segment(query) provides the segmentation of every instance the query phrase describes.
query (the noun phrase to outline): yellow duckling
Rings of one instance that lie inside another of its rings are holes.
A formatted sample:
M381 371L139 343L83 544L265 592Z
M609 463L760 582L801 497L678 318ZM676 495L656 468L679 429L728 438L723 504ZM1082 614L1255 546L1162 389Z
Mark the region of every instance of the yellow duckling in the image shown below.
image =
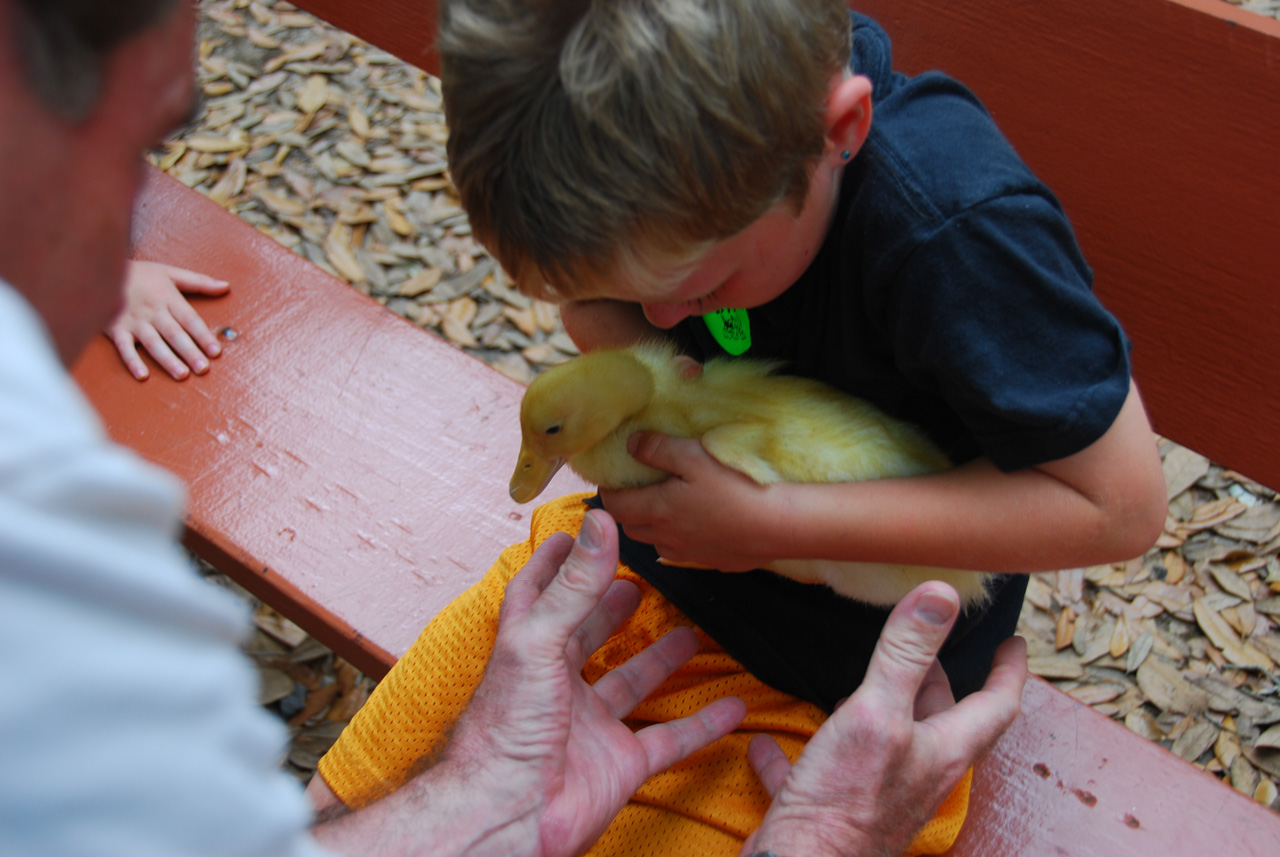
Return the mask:
M522 450L510 484L510 496L520 504L536 498L564 463L589 482L608 488L638 487L664 480L669 474L640 464L626 450L627 439L636 431L649 430L698 439L713 458L761 483L849 482L920 475L950 468L950 462L918 429L888 416L868 403L810 379L772 374L778 365L760 361L715 359L700 370L670 346L650 343L623 349L594 351L545 372L531 382L521 406ZM772 562L764 568L802 582L823 582L842 595L874 605L891 606L924 580L941 579L954 586L967 606L985 600L987 573L880 563L785 559Z

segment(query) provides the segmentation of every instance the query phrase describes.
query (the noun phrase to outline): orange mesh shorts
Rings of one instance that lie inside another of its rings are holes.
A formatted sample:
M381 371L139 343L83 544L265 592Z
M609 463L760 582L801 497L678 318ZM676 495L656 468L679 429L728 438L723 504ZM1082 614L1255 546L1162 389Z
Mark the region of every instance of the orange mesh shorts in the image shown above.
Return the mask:
M758 826L770 801L748 761L747 743L759 731L771 734L793 762L826 717L820 708L763 684L697 628L700 651L636 709L627 722L633 728L680 718L723 696L736 695L746 701L748 712L738 730L645 782L589 853L595 857L735 857L747 835ZM507 548L485 577L440 613L383 681L319 765L319 774L347 807L360 807L391 793L409 778L417 762L436 753L480 681L495 638L500 606L506 584L547 537L558 531L577 533L586 510L581 494L549 502L533 512L530 540ZM633 581L643 593L640 608L588 662L583 673L590 683L678 626L693 623L627 566L619 564L618 577ZM938 854L952 846L967 813L971 770L912 842L907 855Z

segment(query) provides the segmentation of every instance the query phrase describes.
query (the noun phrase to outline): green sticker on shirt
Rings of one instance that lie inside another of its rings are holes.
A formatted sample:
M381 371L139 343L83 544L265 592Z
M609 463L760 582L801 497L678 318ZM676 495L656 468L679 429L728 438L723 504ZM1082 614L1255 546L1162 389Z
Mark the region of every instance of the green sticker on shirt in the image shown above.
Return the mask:
M718 344L729 354L733 356L743 355L751 346L750 328L747 310L726 308L702 316L709 331Z

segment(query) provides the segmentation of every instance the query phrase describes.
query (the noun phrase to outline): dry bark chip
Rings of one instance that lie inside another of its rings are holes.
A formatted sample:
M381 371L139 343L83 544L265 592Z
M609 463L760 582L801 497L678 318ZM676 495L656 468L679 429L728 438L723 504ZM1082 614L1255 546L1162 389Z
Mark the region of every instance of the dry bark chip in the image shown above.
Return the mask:
M1176 738L1171 748L1172 752L1188 761L1194 762L1206 751L1212 747L1217 739L1220 730L1218 726L1202 718L1198 718Z
M268 668L259 670L259 688L258 697L260 705L268 705L288 696L294 691L295 685L294 680L281 670Z
M1055 656L1035 657L1028 658L1028 666L1031 673L1046 679L1072 679L1079 678L1084 675L1084 669L1075 658Z
M1205 691L1190 684L1173 665L1157 657L1148 657L1138 669L1136 675L1138 685L1147 698L1159 709L1182 714L1202 712L1209 707L1209 696Z
M1163 464L1168 499L1172 500L1209 472L1210 461L1202 455L1180 446L1174 446L1164 455Z
M1229 662L1242 666L1250 666L1269 670L1272 665L1271 659L1265 654L1250 643L1242 640L1236 632L1218 611L1209 606L1207 598L1196 599L1193 606L1197 623L1211 641Z
M440 281L443 274L442 268L434 267L427 267L404 282L399 286L398 294L405 297L417 297L431 291Z
M1141 707L1132 709L1124 718L1124 723L1127 728L1150 741L1157 742L1165 739L1165 734L1151 714Z

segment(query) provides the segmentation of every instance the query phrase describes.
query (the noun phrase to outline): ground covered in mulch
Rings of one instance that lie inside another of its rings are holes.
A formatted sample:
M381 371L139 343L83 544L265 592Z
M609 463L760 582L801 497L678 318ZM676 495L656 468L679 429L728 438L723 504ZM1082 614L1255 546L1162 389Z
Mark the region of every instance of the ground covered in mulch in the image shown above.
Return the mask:
M522 297L476 241L448 181L442 146L447 135L436 80L286 4L269 0L202 0L198 58L204 108L198 120L151 156L156 165L389 308L522 382L577 353L551 305ZM1030 642L1031 669L1076 698L1280 811L1280 505L1274 492L1172 443L1161 442L1170 504L1164 535L1152 551L1128 563L1034 576L1019 628ZM373 683L293 625L209 569L213 581L238 591L253 605L257 632L245 648L262 672L262 702L288 722L295 739L283 764L303 780L365 698ZM1236 4L1266 14L1280 14L1280 0L1250 0Z

